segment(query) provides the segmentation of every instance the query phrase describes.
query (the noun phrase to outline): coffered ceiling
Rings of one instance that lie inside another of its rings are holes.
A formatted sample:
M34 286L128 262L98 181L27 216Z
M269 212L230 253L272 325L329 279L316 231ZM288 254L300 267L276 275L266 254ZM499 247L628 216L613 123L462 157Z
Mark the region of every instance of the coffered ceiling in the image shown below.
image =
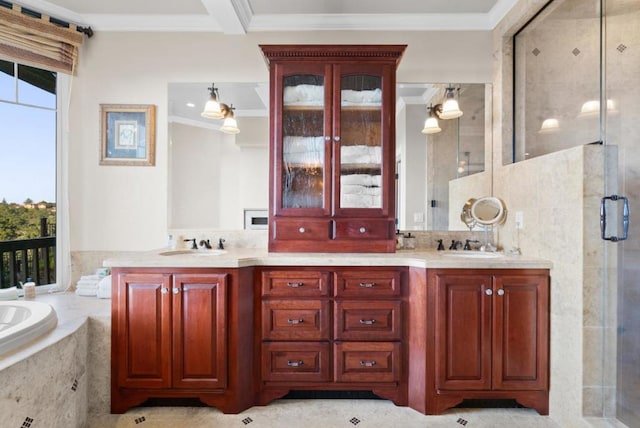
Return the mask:
M91 27L97 31L196 31L219 32L227 34L243 34L262 31L360 30L395 31L439 30L491 30L517 0L288 0L47 0L17 0L17 4L43 12L57 18Z

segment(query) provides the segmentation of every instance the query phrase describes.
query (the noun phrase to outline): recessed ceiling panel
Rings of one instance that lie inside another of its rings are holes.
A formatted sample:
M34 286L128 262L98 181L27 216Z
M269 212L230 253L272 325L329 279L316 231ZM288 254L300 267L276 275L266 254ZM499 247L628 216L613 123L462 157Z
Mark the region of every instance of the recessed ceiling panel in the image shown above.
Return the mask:
M469 13L488 13L498 0L364 0L335 0L313 1L287 0L248 0L254 14L332 14L408 14Z

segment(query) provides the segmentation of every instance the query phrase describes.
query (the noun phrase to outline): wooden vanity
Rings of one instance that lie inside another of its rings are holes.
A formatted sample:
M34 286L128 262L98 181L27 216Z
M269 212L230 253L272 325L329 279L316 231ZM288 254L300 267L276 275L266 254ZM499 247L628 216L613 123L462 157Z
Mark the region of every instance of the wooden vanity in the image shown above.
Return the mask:
M112 268L112 413L121 413L149 398L194 397L227 413L237 413L255 405L264 405L293 391L367 391L426 414L438 414L466 399L512 399L543 414L548 414L549 372L549 262L518 257L487 261L443 257L435 251L387 255L367 260L367 255L345 254L342 258L317 255L279 255L256 250L238 255L233 253L209 258L185 254L168 257L146 253L138 259L112 260L105 263Z

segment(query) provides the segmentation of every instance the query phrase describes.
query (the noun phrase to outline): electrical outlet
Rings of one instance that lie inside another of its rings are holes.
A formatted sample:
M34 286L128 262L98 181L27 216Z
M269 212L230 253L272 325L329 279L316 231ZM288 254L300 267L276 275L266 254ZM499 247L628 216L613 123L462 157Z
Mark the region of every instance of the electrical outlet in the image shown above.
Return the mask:
M424 221L424 213L422 212L414 212L413 217L414 215L414 223L423 223Z
M523 229L524 224L523 216L523 212L521 211L516 211L515 214L515 221L516 229Z

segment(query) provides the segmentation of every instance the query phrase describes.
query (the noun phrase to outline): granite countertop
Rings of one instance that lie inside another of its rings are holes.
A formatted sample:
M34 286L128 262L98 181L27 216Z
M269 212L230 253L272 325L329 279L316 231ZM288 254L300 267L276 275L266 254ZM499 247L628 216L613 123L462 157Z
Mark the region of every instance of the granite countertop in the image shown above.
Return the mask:
M401 250L395 253L270 253L265 249L244 248L225 250L221 253L216 250L172 250L164 249L142 252L130 252L104 260L103 267L171 267L176 268L189 267L232 268L256 266L402 266L428 268L539 268L552 269L552 263L548 260L518 255L508 255L501 253L484 253L477 251L469 251Z

